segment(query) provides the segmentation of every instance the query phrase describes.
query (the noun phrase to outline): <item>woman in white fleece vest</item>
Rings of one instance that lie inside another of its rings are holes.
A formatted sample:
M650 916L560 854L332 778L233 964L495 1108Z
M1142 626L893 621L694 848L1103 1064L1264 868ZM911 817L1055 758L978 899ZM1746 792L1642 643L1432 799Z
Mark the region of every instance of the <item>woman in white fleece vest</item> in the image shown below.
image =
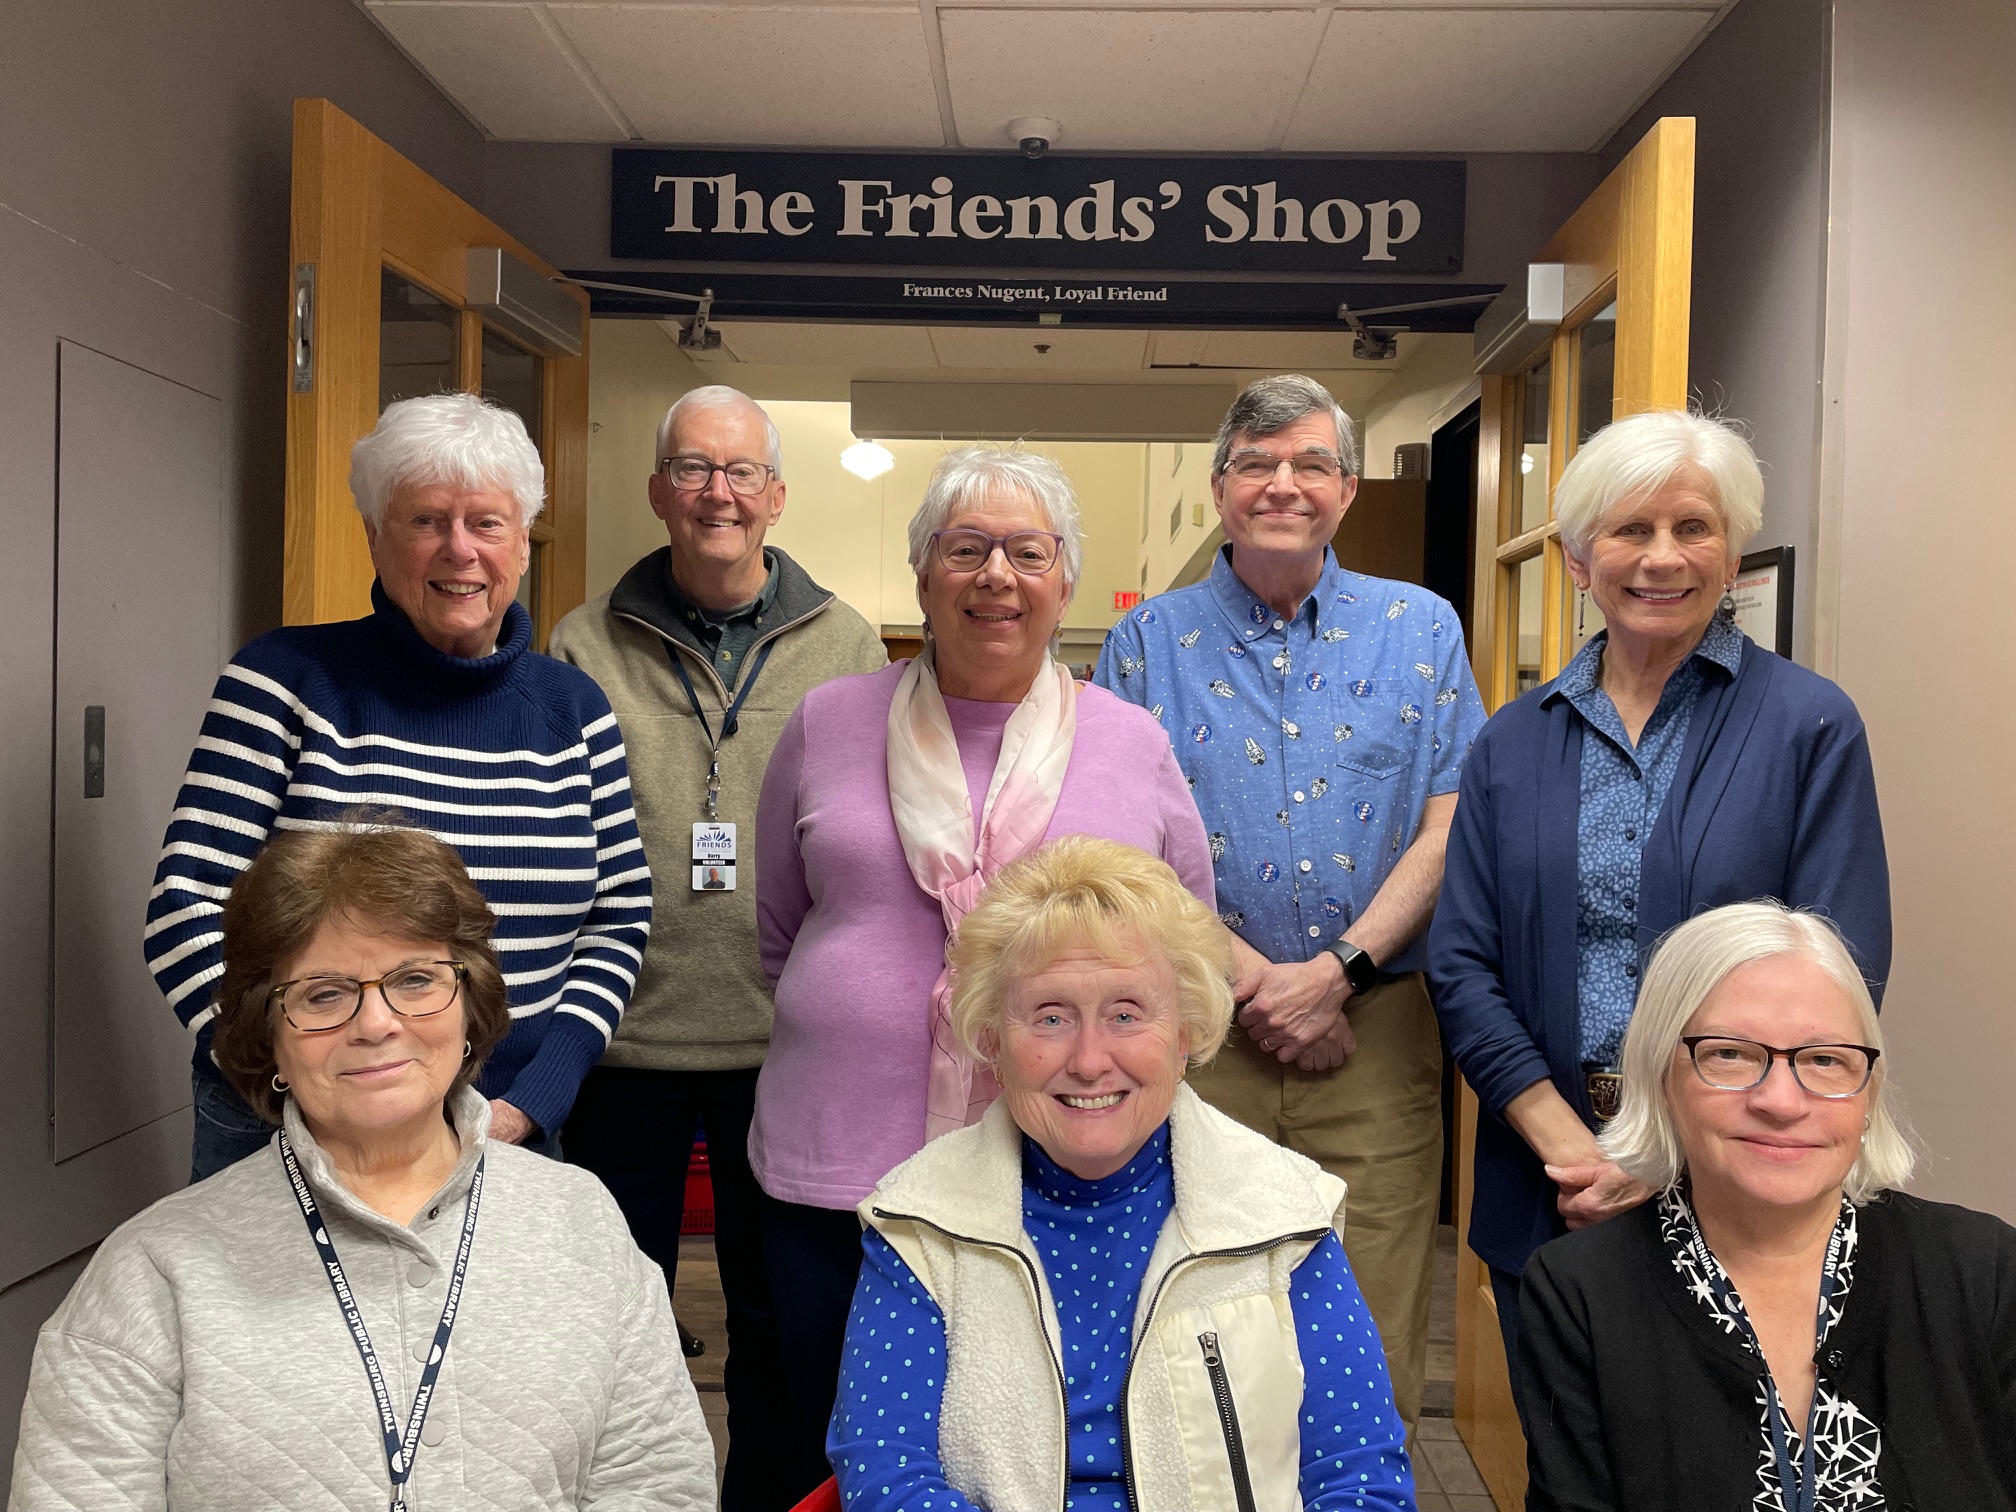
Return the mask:
M1413 1508L1413 1483L1379 1341L1337 1238L1344 1183L1212 1110L1181 1084L1186 1063L1203 1064L1222 1044L1231 1014L1229 947L1220 924L1159 859L1115 842L1075 835L1003 868L951 946L954 1031L994 1071L1003 1093L978 1124L945 1135L891 1173L859 1208L867 1229L828 1449L848 1511L1280 1512Z

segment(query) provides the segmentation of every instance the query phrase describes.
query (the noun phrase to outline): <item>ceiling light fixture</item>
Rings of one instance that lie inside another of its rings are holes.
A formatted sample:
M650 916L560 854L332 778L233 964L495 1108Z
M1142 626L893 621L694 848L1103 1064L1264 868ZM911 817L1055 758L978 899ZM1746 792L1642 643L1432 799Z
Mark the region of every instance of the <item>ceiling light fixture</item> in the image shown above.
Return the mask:
M888 449L871 440L858 440L842 452L840 460L842 467L864 481L871 481L890 471L895 466L895 457Z

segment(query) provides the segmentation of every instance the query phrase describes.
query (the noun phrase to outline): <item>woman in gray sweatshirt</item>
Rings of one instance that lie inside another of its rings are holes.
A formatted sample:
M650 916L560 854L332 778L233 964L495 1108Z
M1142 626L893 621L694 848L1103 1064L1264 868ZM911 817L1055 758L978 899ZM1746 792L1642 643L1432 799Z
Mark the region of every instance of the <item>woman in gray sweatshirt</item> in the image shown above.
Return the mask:
M663 1275L637 1250L613 1201L591 1174L487 1138L489 1106L469 1083L510 1023L486 905L449 846L416 829L352 827L277 835L239 879L226 906L216 1054L222 1071L280 1129L267 1149L153 1206L114 1232L39 1336L21 1427L10 1505L21 1512L63 1508L321 1512L484 1508L699 1512L715 1507L712 1447L679 1349Z

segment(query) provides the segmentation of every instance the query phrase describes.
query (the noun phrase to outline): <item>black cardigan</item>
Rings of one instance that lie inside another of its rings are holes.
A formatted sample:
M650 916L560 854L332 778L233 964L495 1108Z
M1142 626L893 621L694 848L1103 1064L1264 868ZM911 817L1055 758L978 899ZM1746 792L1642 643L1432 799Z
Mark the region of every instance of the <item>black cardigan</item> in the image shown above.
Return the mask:
M1630 1213L1542 1246L1525 1271L1521 1308L1520 1387L1529 1436L1530 1512L1747 1512L1755 1493L1762 1442L1757 1394L1764 1364L1723 1331L1683 1286L1661 1240L1656 1203L1647 1202ZM1820 1376L1881 1426L1882 1450L1878 1474L1889 1512L2016 1512L2016 1229L1989 1215L1891 1192L1859 1210L1855 1282L1818 1366Z

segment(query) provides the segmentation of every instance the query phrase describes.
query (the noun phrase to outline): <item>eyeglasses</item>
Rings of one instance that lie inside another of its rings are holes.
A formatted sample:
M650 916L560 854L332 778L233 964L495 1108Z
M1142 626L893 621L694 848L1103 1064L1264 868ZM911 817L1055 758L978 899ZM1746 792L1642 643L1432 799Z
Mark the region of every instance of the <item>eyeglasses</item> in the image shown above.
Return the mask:
M676 488L692 491L705 488L716 471L723 473L732 492L746 497L761 493L776 470L767 464L746 460L718 463L702 457L676 456L660 459L659 468L667 473Z
M277 1002L288 1023L298 1031L318 1034L343 1027L361 1011L366 991L376 986L389 1009L401 1018L414 1019L434 1016L452 1006L469 969L460 961L411 962L378 979L361 980L342 976L317 976L278 983L268 992L268 1003Z
M1857 1096L1868 1084L1881 1051L1871 1047L1852 1045L1807 1045L1784 1049L1745 1039L1711 1036L1686 1036L1680 1042L1688 1052L1697 1075L1705 1084L1720 1090L1750 1090L1764 1083L1774 1059L1784 1058L1800 1088L1812 1095L1833 1100Z
M1321 452L1304 453L1285 458L1258 450L1239 453L1229 459L1223 471L1245 483L1265 483L1274 478L1283 465L1290 468L1297 483L1306 487L1335 482L1343 473L1342 461L1332 454Z
M1021 576L1038 577L1048 574L1056 565L1061 553L1062 536L1051 532L1023 531L1000 538L972 529L948 529L934 532L930 539L935 559L948 572L963 574L978 572L987 564L996 548L1001 549L1010 568Z

